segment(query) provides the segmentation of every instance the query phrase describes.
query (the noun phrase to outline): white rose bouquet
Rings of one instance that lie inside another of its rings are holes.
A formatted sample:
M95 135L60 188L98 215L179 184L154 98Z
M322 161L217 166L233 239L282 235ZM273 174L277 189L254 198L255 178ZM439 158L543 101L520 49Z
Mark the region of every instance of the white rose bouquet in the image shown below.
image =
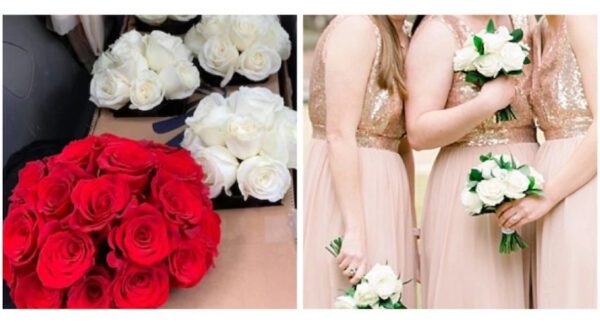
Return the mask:
M165 99L183 99L191 96L200 85L200 77L198 69L192 64L192 53L183 43L181 38L159 31L153 31L149 34L143 35L134 29L125 33L100 56L94 64L92 72L93 76L90 86L90 100L100 107L106 107L116 110L120 109L130 102L130 108L145 111L149 110L159 105Z
M522 41L523 37L523 33L522 29L516 29L509 33L508 29L503 26L496 29L492 20L490 20L486 29L478 33L466 42L463 48L456 52L453 61L453 68L455 72L465 72L465 81L481 87L487 82L504 75L519 75L523 73L523 66L530 63L529 54L529 49ZM511 120L517 118L510 106L496 112L496 121L499 122Z
M210 189L210 197L215 199L223 190L227 195L232 196L230 189L237 182L238 187L245 200L250 196L262 200L273 202L281 200L291 185L291 176L288 168L296 168L296 112L284 106L283 99L266 88L258 87L243 87L226 98L218 93L212 93L201 100L193 115L185 120L187 126L181 146L189 150L198 163L202 165L205 173L205 182Z
M519 164L513 156L488 154L480 156L480 164L470 170L466 186L461 195L461 201L467 212L474 216L495 212L500 205L506 202L522 198L528 195L535 195L540 196L544 194L542 188L544 180L542 175L537 172L533 167ZM511 229L501 229L502 236L498 252L505 254L511 253L519 248L527 248L527 244L517 232Z
M203 15L200 22L190 29L185 36L185 44L197 55L200 66L208 73L222 77L220 87L224 87L230 82L235 72L253 81L260 81L280 70L282 60L287 60L291 53L291 43L288 33L283 29L276 16L270 15L255 16L243 15L239 16Z
M406 307L401 301L403 285L409 282L402 282L401 276L397 276L389 265L375 264L367 274L361 279L359 283L344 291L343 295L337 297L334 304L334 308L347 309L406 309ZM332 241L326 249L330 253L335 257L339 256L343 240L340 236Z

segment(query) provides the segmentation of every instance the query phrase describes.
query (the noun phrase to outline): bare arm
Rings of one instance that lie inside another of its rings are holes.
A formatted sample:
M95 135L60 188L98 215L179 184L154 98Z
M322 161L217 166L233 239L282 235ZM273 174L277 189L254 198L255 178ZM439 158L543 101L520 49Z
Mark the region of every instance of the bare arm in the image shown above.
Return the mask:
M412 150L407 140L408 139L403 139L400 145L399 149L399 153L402 159L405 166L408 177L410 191L410 195L412 210L413 218L416 218L415 209L415 171L414 158ZM416 226L416 219L415 224Z
M340 267L349 278L354 274L345 269L355 269L353 284L366 272L365 213L363 204L357 144L355 134L361 115L368 78L376 49L376 41L374 27L365 17L349 17L338 25L331 35L327 43L326 76L327 117L326 130L330 166L336 198L342 213L344 225L344 241L338 261Z
M596 113L597 109L597 49L596 16L566 16L569 38L581 71L585 96L594 119L589 129L580 143L574 151L567 164L558 173L548 180L546 187L546 192L557 203L587 183L596 175L597 169L596 165L597 153Z
M581 71L584 87L584 92L594 119L589 129L569 159L569 161L556 175L552 175L547 182L544 189L545 195L541 197L528 197L502 206L497 212L499 224L507 228L517 228L543 217L555 206L568 196L590 181L597 173L596 161L597 153L596 115L597 101L597 88L596 63L597 55L596 42L597 38L596 31L596 16L566 16L574 19L567 18L569 38ZM517 216L513 221L513 216Z
M457 141L498 110L508 105L514 95L514 87L511 81L504 78L499 78L491 82L486 83L476 98L459 105L445 110L447 98L453 79L453 69L452 65L453 57L458 45L451 31L440 22L431 19L420 27L411 41L406 60L407 86L409 96L406 107L406 111L408 138L412 147L417 150L429 149L444 146Z

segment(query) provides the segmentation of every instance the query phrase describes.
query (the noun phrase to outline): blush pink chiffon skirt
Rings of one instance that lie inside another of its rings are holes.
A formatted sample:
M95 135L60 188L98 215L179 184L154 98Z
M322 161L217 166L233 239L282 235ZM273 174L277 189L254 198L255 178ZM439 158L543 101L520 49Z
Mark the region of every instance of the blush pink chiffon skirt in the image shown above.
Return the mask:
M479 156L488 152L512 154L521 163L532 164L538 147L537 143L517 143L513 144L477 147L455 146L445 147L440 150L429 177L424 205L421 241L421 278L424 308L526 308L530 306L533 260L535 249L534 226L527 227L519 231L529 245L528 249L501 255L498 250L501 232L494 215L471 216L466 213L460 201L460 195L465 185L468 171L479 163Z
M370 148L359 148L359 161L361 176L362 195L365 208L368 262L370 267L377 263L383 264L387 262L403 279L412 281L404 286L402 300L409 308L416 308L416 296L415 281L418 261L414 233L414 226L407 173L401 157L392 151ZM304 308L331 308L337 296L341 295L350 285L337 266L334 258L324 249L331 240L342 235L344 230L342 216L336 200L332 180L326 140L313 139L305 169L304 198Z
M597 201L597 193L596 177L566 198L547 215L537 221L537 277L536 304L538 308L597 308ZM557 173L568 161L581 138L567 138L547 141L543 143L536 157L535 167L548 179Z

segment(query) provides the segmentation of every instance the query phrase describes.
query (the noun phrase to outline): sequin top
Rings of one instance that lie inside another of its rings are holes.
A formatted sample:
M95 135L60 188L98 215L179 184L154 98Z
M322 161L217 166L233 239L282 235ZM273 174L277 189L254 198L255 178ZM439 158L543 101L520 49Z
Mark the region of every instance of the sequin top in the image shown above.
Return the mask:
M515 143L536 142L535 129L532 110L528 100L531 88L531 64L525 66L523 74L512 78L517 78L516 95L511 105L517 119L496 124L495 117L491 116L459 140L449 146L483 146ZM445 107L449 109L472 99L478 95L479 91L478 87L465 81L465 73L455 71ZM454 16L429 16L424 19L436 19L448 27L455 36L459 48L475 34L467 24L458 17ZM524 33L523 42L531 48L532 40L531 30L527 16L511 16L513 27L522 29Z
M592 114L588 106L584 91L581 72L568 37L566 19L563 19L561 26L554 37L549 38L540 55L539 63L533 73L533 90L531 96L531 100L538 124L544 133L546 140L573 137L584 135L593 121ZM549 29L546 20L542 19L539 26L539 31L534 38L534 44L536 48L542 49L542 34Z
M380 69L380 59L382 43L379 28L369 19L373 24L377 44L376 50L365 92L361 116L356 132L356 141L359 146L389 150L397 152L402 138L406 136L403 103L398 94L391 95L386 89L379 87L377 80ZM325 73L325 63L328 37L338 24L346 18L345 16L338 16L333 19L320 38L315 50L314 59L310 82L309 114L313 127L313 138L325 139L325 128L327 115Z

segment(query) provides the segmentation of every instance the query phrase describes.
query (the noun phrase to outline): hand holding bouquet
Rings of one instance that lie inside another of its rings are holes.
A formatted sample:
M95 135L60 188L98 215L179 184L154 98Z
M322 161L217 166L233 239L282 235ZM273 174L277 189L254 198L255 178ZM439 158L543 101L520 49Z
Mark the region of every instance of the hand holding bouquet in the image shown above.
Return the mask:
M470 170L467 184L461 195L461 201L467 212L473 216L477 216L488 213L495 213L497 208L504 203L522 198L528 195L543 195L542 186L544 181L543 176L530 166L526 165L520 165L512 156L502 155L493 155L489 153L480 157L481 164ZM521 248L527 248L527 244L515 230L509 229L502 229L502 237L499 249L500 253L506 254Z
M524 32L520 29L516 29L509 33L508 29L503 26L496 29L492 20L489 20L486 30L480 32L467 41L464 47L456 52L453 61L453 69L457 72L465 72L465 82L474 84L478 87L482 87L484 84L501 76L519 75L523 73L523 66L530 63L529 55L529 49L522 41ZM510 106L496 112L496 122L508 121L517 118Z
M350 309L406 309L401 300L403 284L401 277L396 275L389 265L376 264L360 281L359 283L346 290L343 295L337 297L334 306L335 308ZM340 253L342 244L342 238L338 237L332 241L326 249L336 258Z

